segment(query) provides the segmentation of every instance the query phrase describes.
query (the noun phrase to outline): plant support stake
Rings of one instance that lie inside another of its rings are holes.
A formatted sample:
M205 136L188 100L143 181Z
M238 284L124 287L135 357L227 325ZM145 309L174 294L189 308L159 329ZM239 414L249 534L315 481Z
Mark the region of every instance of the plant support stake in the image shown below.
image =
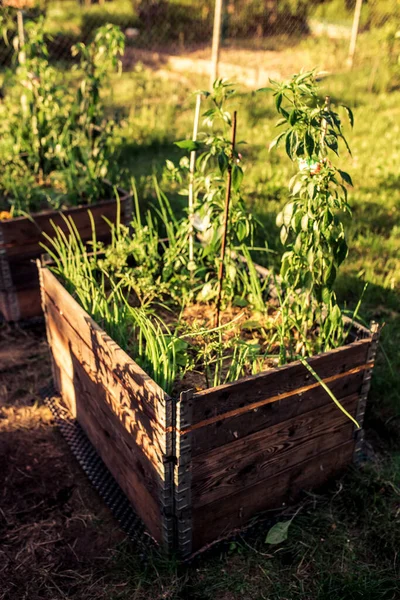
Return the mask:
M218 77L218 69L220 49L221 37L222 16L223 8L223 0L215 0L214 24L213 29L212 49L211 62L210 87L212 88L214 82Z
M362 5L363 0L356 0L353 23L352 28L351 37L349 49L349 54L347 60L348 68L352 69L354 61L354 57L355 53L358 34L361 13Z
M20 53L19 58L21 64L25 63L25 52L23 52L22 48L24 47L25 43L24 27L23 14L22 10L18 10L17 13L18 38L19 50Z
M324 119L322 123L321 143L321 147L324 148L325 138L327 131L328 127L328 123L326 119ZM325 109L328 113L330 109L330 96L326 96L325 99Z
M235 147L236 135L237 113L235 110L233 114L232 129L231 156L229 161L226 191L223 230L220 260L218 276L218 290L216 306L216 313L215 326L220 326L220 313L222 290L224 271L224 266L226 247L227 234L229 223L229 210L231 194L232 180L232 171Z
M191 265L191 272L192 272L194 257L194 240L193 221L194 199L194 178L196 159L196 149L190 152L189 189L188 203L189 215L189 262ZM195 143L197 139L201 102L201 94L198 92L196 99L196 104L193 128L193 135L192 139Z

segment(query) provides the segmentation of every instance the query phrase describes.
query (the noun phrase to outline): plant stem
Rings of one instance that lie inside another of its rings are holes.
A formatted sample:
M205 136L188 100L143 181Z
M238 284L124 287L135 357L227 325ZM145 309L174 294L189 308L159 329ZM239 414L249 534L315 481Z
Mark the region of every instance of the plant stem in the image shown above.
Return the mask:
M193 262L194 258L194 241L193 220L194 198L194 178L196 158L196 152L194 149L190 154L190 172L188 205L189 213L189 262ZM192 140L195 141L197 140L198 129L200 114L201 98L201 94L199 93L196 98L196 104L193 128L193 135Z
M229 222L229 210L231 194L232 180L232 171L236 137L237 113L235 110L233 114L232 129L231 155L228 167L228 172L226 189L225 204L223 228L223 233L219 268L218 279L218 290L216 306L216 312L215 325L217 328L220 324L220 313L222 290L224 271L224 264L226 249L227 234Z

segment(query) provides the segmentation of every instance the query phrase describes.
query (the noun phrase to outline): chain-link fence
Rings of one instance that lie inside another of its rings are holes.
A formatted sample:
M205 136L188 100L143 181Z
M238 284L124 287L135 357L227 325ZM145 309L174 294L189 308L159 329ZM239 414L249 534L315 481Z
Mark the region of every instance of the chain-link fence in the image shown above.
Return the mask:
M171 62L172 68L195 70L216 74L216 61L221 62L218 71L221 75L247 80L250 85L263 84L266 75L286 76L288 71L310 66L312 61L319 61L324 68L331 69L341 68L346 59L352 62L352 54L367 52L369 57L374 52L367 34L373 31L378 32L375 38L377 51L396 55L400 26L400 0L96 0L2 0L1 7L3 37L0 41L0 65L9 63L12 52L10 44L13 34L17 32L17 13L22 9L24 21L43 19L45 29L49 37L51 54L55 60L71 61L71 46L78 41L88 41L97 27L107 23L119 25L125 34L127 46L123 66L129 70L139 61L145 62L156 54ZM218 4L221 10L221 23L215 27L215 16L218 12ZM283 52L288 54L285 69L279 64ZM210 64L214 30L214 66ZM357 36L366 40L359 50ZM311 45L316 50L310 55Z

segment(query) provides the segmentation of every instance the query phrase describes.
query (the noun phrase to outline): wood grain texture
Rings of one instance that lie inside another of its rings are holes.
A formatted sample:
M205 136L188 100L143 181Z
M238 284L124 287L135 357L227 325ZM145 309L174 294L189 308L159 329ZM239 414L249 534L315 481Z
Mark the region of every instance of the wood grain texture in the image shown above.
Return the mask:
M0 311L7 322L41 315L39 281L35 260L45 252L40 243L46 241L42 234L44 232L51 236L54 232L52 221L64 231L68 229L63 217L71 216L84 242L92 238L92 227L88 211L91 212L95 223L98 240L107 241L110 237L110 229L103 216L112 222L116 222L117 210L117 204L115 200L108 200L88 206L76 207L62 211L46 211L34 214L31 218L21 217L0 222ZM129 223L131 216L131 196L122 190L119 190L121 199L121 222ZM32 295L32 301L28 300Z
M63 369L61 353L56 350L56 362L58 369L58 379L62 387L62 395L67 404L75 404L77 412L76 418L108 468L124 492L153 537L162 544L162 508L159 498L164 481L155 472L149 463L145 461L133 437L129 438L118 424L103 395L104 390L97 388L95 393L85 371L78 361L74 360L75 365L74 380L70 379Z
M68 376L73 380L77 359L83 367L88 377L93 384L92 389L96 395L96 389L104 390L103 400L107 403L112 411L119 420L121 428L124 432L128 431L130 436L142 447L142 451L152 460L153 455L156 467L162 464L165 457L172 455L172 439L168 442L167 437L172 438L172 433L163 428L152 411L146 411L146 405L142 402L138 402L137 394L132 393L131 389L123 385L104 359L98 357L97 348L88 346L76 330L72 328L67 319L67 315L61 315L51 300L47 296L46 309L46 317L53 355L57 363L62 359L61 366ZM70 405L69 409L72 415L76 416L77 409L76 405Z
M193 551L199 550L205 545L227 536L233 531L241 528L254 516L266 510L282 508L283 503L287 504L295 501L301 494L303 490L317 489L331 478L341 473L351 461L354 448L354 441L350 441L321 454L315 456L268 479L262 481L231 496L224 502L219 500L208 505L199 507L193 510Z
M53 303L61 315L65 318L90 349L94 350L97 363L103 362L107 364L110 370L119 380L122 387L133 395L139 407L161 425L167 426L165 419L165 407L170 398L134 361L130 356L119 347L117 343L110 338L80 306L51 272L46 268L41 268L41 275L43 282L43 292Z
M284 399L267 403L262 406L231 417L226 416L210 424L192 431L192 456L195 457L209 451L262 430L266 429L274 425L313 410L317 410L321 407L332 404L332 400L320 385L304 393L299 393ZM337 399L341 399L359 392L363 381L364 370L335 380L328 384ZM193 401L197 401L195 396Z
M65 402L71 410L152 535L161 544L171 545L171 516L173 509L172 466L168 459L172 461L172 401L106 333L102 331L77 303L49 270L39 265L40 277L42 284L42 299L46 320L48 339L51 350L55 383Z
M192 504L194 508L220 500L229 503L229 496L254 485L260 481L272 478L276 474L304 461L351 440L353 436L353 423L331 402L330 404L279 423L266 429L203 454L192 460ZM359 396L355 394L343 400L343 406L354 417Z
M193 409L192 426L203 422L210 418L223 417L224 413L233 413L236 409L244 412L249 405L266 402L270 398L285 394L310 385L315 385L315 380L309 372L300 362L296 362L264 372L258 375L247 377L233 383L224 385L195 394L193 401ZM370 340L365 339L316 356L310 359L309 363L321 378L327 378L338 374L345 373L355 367L365 364Z

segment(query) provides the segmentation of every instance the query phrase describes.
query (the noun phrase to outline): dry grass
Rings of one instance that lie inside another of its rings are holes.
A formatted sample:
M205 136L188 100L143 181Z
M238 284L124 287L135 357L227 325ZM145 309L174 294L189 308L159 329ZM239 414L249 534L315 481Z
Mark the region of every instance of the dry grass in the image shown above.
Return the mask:
M54 425L51 413L40 401L38 390L49 381L51 374L48 352L43 329L39 326L29 330L4 326L0 330L0 592L1 600L75 598L109 598L109 591L105 581L105 567L112 558L113 549L123 538L111 516L89 484Z

